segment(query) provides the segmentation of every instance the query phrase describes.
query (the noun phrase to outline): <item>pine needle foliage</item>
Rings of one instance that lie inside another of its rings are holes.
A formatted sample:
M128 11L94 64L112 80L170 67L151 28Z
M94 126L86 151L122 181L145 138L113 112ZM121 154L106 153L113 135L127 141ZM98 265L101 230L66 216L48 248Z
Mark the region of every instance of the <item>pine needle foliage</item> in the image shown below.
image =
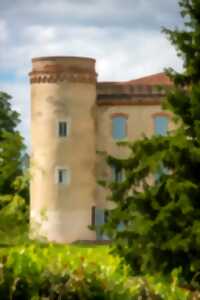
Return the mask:
M125 173L125 180L120 183L104 183L112 191L109 199L115 203L115 208L110 211L108 221L104 228L105 232L114 240L117 252L130 264L136 274L162 272L166 274L177 268L182 268L182 275L186 281L191 282L198 281L198 273L200 269L200 0L179 0L180 11L184 21L184 27L180 29L169 30L164 28L163 31L177 50L178 55L183 59L184 67L181 73L171 69L165 70L173 83L173 87L166 92L167 96L162 106L173 113L176 124L176 130L169 132L167 136L153 136L149 138L145 137L135 142L125 143L130 149L130 155L124 159L108 156L107 160L110 165L114 165ZM154 180L154 174L161 169L166 171L161 173L159 180ZM116 229L122 224L120 231Z

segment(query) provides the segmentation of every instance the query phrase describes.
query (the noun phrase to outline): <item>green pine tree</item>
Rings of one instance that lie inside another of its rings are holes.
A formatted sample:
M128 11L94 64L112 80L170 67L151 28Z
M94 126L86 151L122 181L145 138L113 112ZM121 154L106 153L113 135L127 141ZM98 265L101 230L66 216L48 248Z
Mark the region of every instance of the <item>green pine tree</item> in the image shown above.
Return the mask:
M166 71L174 84L173 88L167 92L167 98L163 105L167 109L172 111L177 122L177 129L166 136L155 136L142 139L133 143L128 143L131 153L129 157L120 160L111 156L107 158L109 164L114 165L120 170L124 170L125 180L121 183L106 183L112 192L109 199L115 203L115 208L109 212L108 222L104 229L112 238L115 242L117 252L129 263L135 273L148 273L161 272L168 274L175 268L181 267L183 276L188 282L200 280L198 274L200 270L200 0L179 0L181 14L185 21L184 29L169 30L164 28L163 30L177 50L178 55L182 57L184 64L184 71L179 73L171 69ZM166 171L161 174L159 180L150 183L149 179L162 167ZM120 223L124 226L119 230L115 230Z

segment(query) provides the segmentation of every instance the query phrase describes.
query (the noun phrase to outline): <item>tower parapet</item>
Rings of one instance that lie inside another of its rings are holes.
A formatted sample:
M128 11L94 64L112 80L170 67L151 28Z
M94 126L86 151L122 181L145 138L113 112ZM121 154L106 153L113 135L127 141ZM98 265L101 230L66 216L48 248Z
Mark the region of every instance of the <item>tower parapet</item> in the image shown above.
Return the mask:
M30 79L31 83L52 83L65 81L76 82L96 83L95 60L90 58L74 57L43 57L39 58L35 58L32 60L33 64L33 68L29 75L30 75Z

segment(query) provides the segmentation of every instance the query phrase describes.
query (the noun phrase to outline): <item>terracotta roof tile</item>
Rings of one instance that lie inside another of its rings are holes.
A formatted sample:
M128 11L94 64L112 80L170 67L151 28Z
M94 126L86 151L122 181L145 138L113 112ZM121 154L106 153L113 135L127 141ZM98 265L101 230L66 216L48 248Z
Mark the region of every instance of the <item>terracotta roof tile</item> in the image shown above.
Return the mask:
M172 85L172 83L168 76L167 77L165 73L159 73L155 74L132 80L126 82L126 84L141 85L151 85L149 86L156 85Z

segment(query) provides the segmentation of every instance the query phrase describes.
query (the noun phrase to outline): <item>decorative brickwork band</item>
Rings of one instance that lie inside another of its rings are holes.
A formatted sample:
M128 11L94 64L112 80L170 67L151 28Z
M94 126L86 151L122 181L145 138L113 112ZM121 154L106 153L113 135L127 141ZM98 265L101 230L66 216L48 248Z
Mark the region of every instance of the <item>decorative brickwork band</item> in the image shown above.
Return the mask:
M30 81L32 84L37 83L54 83L63 81L68 80L66 81L77 82L92 83L96 83L96 76L89 74L75 74L63 73L59 74L33 74L30 75Z
M78 82L91 83L96 83L96 73L86 72L82 70L74 72L70 70L61 71L53 71L47 70L49 71L33 71L29 74L31 83L54 83L64 81Z
M29 74L31 83L54 83L64 81L78 82L91 83L96 83L97 75L94 68L93 69L93 60L88 60L92 65L86 66L87 65L77 66L70 65L75 59L70 62L70 58L63 60L59 58L49 58L51 59L45 58L33 59L33 69Z

